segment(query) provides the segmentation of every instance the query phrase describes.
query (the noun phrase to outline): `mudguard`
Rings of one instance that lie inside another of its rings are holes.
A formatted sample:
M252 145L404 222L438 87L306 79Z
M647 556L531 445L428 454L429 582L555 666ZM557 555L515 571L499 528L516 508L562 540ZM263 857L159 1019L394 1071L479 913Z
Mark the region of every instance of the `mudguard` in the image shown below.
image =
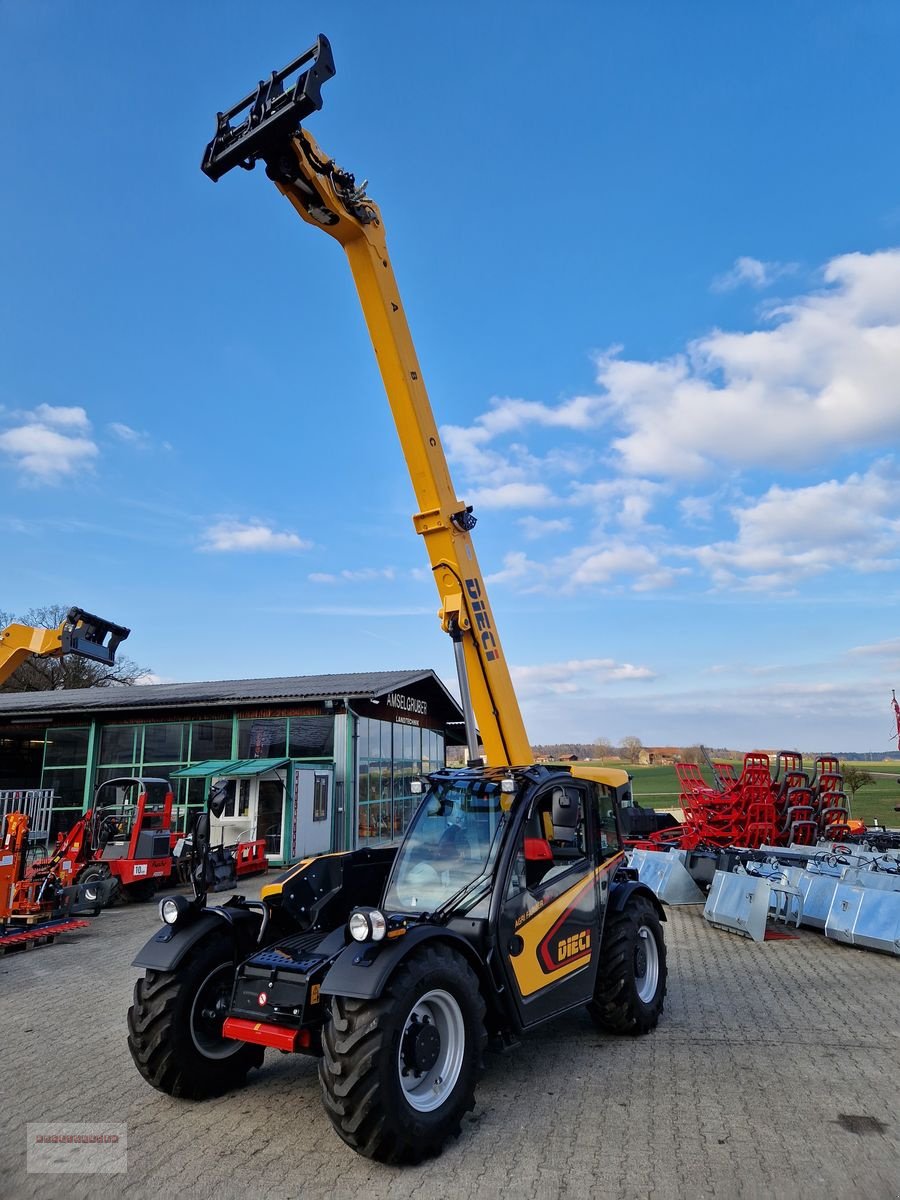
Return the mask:
M610 888L608 903L608 911L622 912L629 901L639 895L644 897L650 901L662 922L667 921L663 906L651 889L638 881L629 880L621 883L613 882Z
M141 948L131 965L146 969L169 972L174 971L190 950L204 938L214 933L225 932L234 939L236 958L242 958L251 952L256 944L261 918L258 912L236 906L224 906L202 909L197 916L173 926L162 924L156 934Z
M330 967L321 984L321 995L335 995L355 999L377 999L381 994L389 978L399 963L418 947L429 941L449 944L471 963L479 976L484 975L484 965L465 939L443 926L424 925L411 928L404 936L392 941L352 943L345 948Z

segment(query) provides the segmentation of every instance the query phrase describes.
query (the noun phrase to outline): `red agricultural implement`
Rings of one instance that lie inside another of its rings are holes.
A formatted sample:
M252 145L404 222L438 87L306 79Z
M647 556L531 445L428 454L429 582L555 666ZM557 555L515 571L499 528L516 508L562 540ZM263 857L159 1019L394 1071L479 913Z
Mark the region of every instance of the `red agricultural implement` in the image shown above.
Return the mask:
M52 871L68 882L81 884L111 880L110 901L150 898L161 884L168 882L173 873L172 842L172 817L173 795L168 781L163 779L125 777L105 781L96 789L93 805L58 842L50 858L33 864L29 871L32 876Z
M12 949L29 948L36 944L52 942L58 934L83 927L88 923L77 918L80 913L96 914L106 901L108 888L102 884L67 885L56 870L48 868L29 875L26 870L29 836L29 815L24 812L11 812L5 815L0 844L0 956Z
M159 887L181 883L175 853L182 836L172 829L174 796L169 781L161 778L123 777L105 781L96 788L93 805L66 834L61 835L51 856L30 865L29 876L41 876L54 871L64 882L83 884L111 881L108 903L151 899ZM222 848L223 858L231 862L235 876L242 877L268 870L264 838Z
M775 758L774 769L768 754L758 752L746 753L740 775L736 775L731 763L710 763L715 784L708 783L698 764L686 763L675 764L681 788L679 802L684 814L682 825L651 834L635 844L646 849L678 848L688 850L736 847L756 848L762 845L813 845L822 838L834 840L865 832L865 823L852 820L838 760L830 756L816 757L812 772L805 770L800 753L781 751Z

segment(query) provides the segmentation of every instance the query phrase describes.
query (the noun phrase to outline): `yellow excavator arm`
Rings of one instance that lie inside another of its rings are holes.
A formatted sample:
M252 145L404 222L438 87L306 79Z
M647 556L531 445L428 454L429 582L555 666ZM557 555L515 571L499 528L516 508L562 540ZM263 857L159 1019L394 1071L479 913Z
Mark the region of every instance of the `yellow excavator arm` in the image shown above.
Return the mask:
M263 159L266 172L304 221L336 238L348 258L420 510L413 518L416 531L423 536L440 598L440 624L454 641L470 754L475 754L475 720L479 729L489 765L526 765L534 761L471 537L475 521L471 508L457 498L425 386L388 252L380 210L350 174L337 167L299 122L321 106L320 86L335 73L329 41L321 34L315 46L218 118L217 134L206 150L201 169L215 181L236 165L248 168Z
M13 623L0 631L0 683L4 682L27 660L33 657L58 657L69 654L94 660L111 666L115 661L115 654L119 644L129 636L130 630L77 608L71 608L63 622L56 628L48 629Z

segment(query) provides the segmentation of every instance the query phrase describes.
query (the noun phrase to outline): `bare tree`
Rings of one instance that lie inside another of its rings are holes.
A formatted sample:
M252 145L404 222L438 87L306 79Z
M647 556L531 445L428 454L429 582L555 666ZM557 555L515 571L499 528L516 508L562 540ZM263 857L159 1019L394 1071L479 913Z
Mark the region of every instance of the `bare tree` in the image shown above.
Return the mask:
M116 663L110 666L73 655L63 657L27 659L0 687L0 692L24 692L102 687L134 684L150 670L140 666L131 659L118 655ZM0 612L0 629L14 622L38 628L57 628L65 619L69 606L47 605L34 608L17 617Z
M606 759L614 756L614 747L612 743L609 739L602 737L597 737L594 741L592 748L592 757L600 759Z
M640 753L643 748L643 744L640 738L632 735L623 738L620 747L621 756L627 761L633 763L637 763L640 757Z

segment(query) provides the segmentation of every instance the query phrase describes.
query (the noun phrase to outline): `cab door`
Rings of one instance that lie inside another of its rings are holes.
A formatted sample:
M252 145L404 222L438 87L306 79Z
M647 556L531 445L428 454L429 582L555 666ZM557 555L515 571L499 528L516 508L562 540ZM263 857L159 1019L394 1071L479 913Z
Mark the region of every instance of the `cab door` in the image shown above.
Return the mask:
M593 993L599 953L601 899L597 847L598 832L591 802L592 786L566 777L537 793L523 822L508 870L499 921L499 946L509 986L523 1026L529 1026L589 1000Z

